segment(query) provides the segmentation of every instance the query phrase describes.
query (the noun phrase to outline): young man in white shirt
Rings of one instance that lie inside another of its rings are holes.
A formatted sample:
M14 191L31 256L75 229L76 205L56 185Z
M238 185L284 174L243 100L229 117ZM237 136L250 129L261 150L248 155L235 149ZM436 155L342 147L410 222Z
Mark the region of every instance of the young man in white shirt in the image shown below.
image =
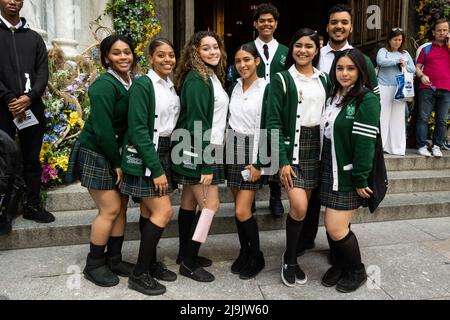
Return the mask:
M329 11L329 20L326 29L330 38L327 45L322 48L320 53L319 70L330 74L331 69L337 52L353 48L349 43L348 39L353 30L352 19L352 8L344 4L339 4L332 7ZM315 247L315 240L318 230L320 207L320 188L316 188L313 192L310 200L308 204L308 208L297 250L297 256L302 255L307 249L311 249ZM369 79L372 84L374 93L379 96L379 91L377 78L375 69L369 57L365 56L369 72ZM333 259L331 254L331 259Z

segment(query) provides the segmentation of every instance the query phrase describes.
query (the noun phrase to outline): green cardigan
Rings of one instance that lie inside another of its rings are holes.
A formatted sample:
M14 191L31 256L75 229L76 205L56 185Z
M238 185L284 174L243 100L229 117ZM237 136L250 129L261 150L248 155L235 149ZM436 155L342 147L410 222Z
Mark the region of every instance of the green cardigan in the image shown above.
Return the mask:
M156 114L155 95L154 87L151 79L147 76L143 76L134 82L130 89L128 117L128 130L124 140L122 158L122 168L125 173L136 176L145 176L147 167L150 171L153 179L163 176L164 172L157 151L157 145L159 137L158 128L155 128L155 119L159 118Z
M271 129L278 129L280 133L277 145L272 145L272 152L278 152L279 156L279 167L294 164L294 149L297 148L295 140L297 119L298 94L295 82L288 70L278 73L272 80L269 86L267 95L268 97L267 102L263 107L263 118L266 121L262 123L262 127L267 129L268 146L271 146ZM332 85L328 74L321 72L320 79L326 94L325 102L332 91Z
M214 159L205 159L204 154L205 149L209 146L213 119L215 98L213 84L209 77L206 82L197 71L191 70L187 75L182 86L180 98L180 115L177 124L176 129L184 129L188 131L190 136L185 138L190 141L183 141L183 138L173 137L175 141L173 148L175 153L184 160L180 163L174 162L172 167L173 171L185 176L196 178L200 178L201 175L208 175L213 173L211 165ZM202 126L201 137L197 135L194 141L194 122L201 122ZM209 135L205 134L209 129ZM183 145L184 149L180 149ZM185 149L189 146L189 150Z
M379 131L380 113L381 108L379 98L373 93L367 90L359 106L355 98L349 101L340 111L334 123L332 138L332 152L333 172L337 172L337 175L333 173L334 181L331 182L335 191L353 191L357 188L363 188L368 186L367 180L372 169L372 165L375 152L376 135ZM322 123L321 132L323 138L324 128Z
M90 87L88 93L91 104L90 114L85 124L79 139L81 145L91 150L99 153L105 156L110 162L113 168L119 168L121 165L121 158L119 149L122 144L123 139L127 126L128 96L128 92L120 82L109 73L105 73L98 77Z

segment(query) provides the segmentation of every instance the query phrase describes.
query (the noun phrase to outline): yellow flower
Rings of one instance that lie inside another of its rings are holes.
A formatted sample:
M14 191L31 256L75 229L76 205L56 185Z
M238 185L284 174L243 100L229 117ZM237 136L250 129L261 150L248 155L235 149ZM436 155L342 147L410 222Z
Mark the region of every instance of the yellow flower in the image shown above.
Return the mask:
M46 155L51 151L51 147L50 144L46 143L43 143L41 148L40 155L40 161L43 163L45 160Z
M69 158L68 156L59 156L61 157L56 158L54 164L55 162L55 165L62 169L62 170L67 171L68 168Z
M79 116L78 116L77 112L71 112L69 116L68 123L69 123L71 127L74 127L76 123L77 124L79 120Z

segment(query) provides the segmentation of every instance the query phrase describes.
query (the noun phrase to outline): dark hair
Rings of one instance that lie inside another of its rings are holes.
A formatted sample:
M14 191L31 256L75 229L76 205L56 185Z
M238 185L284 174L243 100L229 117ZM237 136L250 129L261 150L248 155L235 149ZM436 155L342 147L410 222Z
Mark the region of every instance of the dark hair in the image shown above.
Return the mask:
M259 58L259 55L255 47L248 44L242 44L236 51L236 53L241 50L249 53L255 58Z
M351 7L345 4L337 4L330 9L328 13L328 20L329 20L332 14L342 12L347 12L353 20L352 9Z
M273 18L274 16L275 21L278 21L280 15L277 8L271 3L270 2L268 3L263 3L258 6L257 7L254 11L253 18L255 22L258 21L259 17L264 14L272 14Z
M436 26L440 24L447 23L450 27L450 25L449 21L445 18L441 18L437 20L433 26L432 30L436 30Z
M300 28L294 35L291 40L288 53L285 64L285 69L289 69L295 62L292 56L294 47L296 42L301 38L306 36L313 40L316 46L316 49L319 51L317 55L314 57L313 62L313 66L316 67L318 66L320 58L320 42L319 34L315 31L309 28Z
M147 51L147 53L149 56L153 55L153 54L159 46L165 45L169 45L170 47L174 48L173 44L167 39L163 38L159 38L152 40L148 46Z
M358 78L352 89L347 93L342 101L338 106L341 107L348 103L352 98L357 98L358 105L362 100L365 94L365 90L368 89L372 91L372 86L369 80L368 72L368 68L366 60L363 54L358 49L352 48L354 49L343 50L345 51L339 51L333 63L332 68L330 72L330 76L331 80L334 85L332 96L332 100L336 97L342 86L337 79L336 74L336 68L337 64L342 57L347 57L351 59L355 65L358 70Z
M387 48L390 52L391 47L390 44L390 40L396 37L401 35L402 37L402 43L399 49L398 50L399 52L403 52L405 49L406 44L406 40L405 33L399 28L395 28L391 30L386 40L386 50Z
M118 41L121 41L127 44L130 48L133 55L134 60L133 61L133 67L136 63L137 57L136 55L134 46L131 40L127 37L122 35L114 34L103 39L100 45L101 61L102 64L105 69L107 69L110 67L108 63L107 64L106 59L110 51L112 46Z

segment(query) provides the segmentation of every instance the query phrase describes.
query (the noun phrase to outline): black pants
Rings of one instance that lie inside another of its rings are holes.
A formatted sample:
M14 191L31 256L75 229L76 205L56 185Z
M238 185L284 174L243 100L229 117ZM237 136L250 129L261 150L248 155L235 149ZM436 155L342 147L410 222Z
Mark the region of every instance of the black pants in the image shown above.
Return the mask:
M39 122L39 124L18 131L19 140L23 163L23 177L26 184L26 198L27 205L32 206L40 205L41 170L42 171L39 157L46 125L46 121L44 113L45 105L41 102L37 102L32 104L29 108L33 113ZM15 139L17 128L13 121L13 116L6 105L2 104L0 106L0 129L4 131L13 139Z

